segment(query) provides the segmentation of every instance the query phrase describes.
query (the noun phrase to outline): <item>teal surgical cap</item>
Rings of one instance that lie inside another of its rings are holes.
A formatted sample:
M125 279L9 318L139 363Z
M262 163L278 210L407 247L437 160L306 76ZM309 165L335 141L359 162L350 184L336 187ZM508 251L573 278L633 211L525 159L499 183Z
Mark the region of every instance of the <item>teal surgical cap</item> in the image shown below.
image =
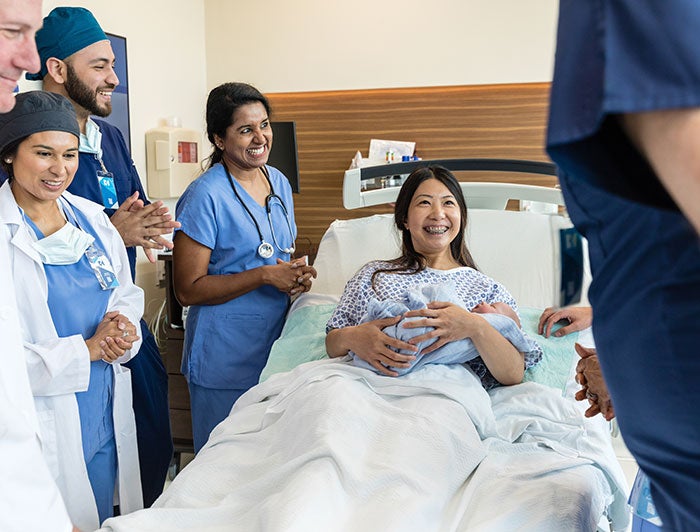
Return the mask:
M36 42L41 62L41 70L35 74L26 73L26 78L30 80L41 80L47 75L46 61L52 57L62 60L96 42L107 40L106 35L90 11L80 7L56 7L43 20L43 26L36 34Z

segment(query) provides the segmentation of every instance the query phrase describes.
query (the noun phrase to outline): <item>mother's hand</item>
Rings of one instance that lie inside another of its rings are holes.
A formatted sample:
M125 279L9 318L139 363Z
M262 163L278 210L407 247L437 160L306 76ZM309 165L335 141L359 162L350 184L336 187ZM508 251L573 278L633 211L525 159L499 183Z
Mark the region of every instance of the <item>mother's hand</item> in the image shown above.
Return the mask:
M401 368L408 368L416 356L398 353L397 350L403 350L415 353L416 347L411 344L392 337L383 332L384 328L397 324L403 318L401 316L390 318L384 318L368 322L355 326L334 330L346 336L347 340L344 344L357 356L368 363L383 375L397 377L398 373L390 369L390 367Z
M405 314L405 318L424 318L404 322L403 327L409 328L432 327L431 331L415 337L409 341L413 344L419 344L433 338L438 338L435 342L421 351L420 355L425 355L452 341L468 338L473 334L476 325L481 324L477 320L484 320L479 316L471 313L458 305L447 302L431 302L423 309L410 311Z

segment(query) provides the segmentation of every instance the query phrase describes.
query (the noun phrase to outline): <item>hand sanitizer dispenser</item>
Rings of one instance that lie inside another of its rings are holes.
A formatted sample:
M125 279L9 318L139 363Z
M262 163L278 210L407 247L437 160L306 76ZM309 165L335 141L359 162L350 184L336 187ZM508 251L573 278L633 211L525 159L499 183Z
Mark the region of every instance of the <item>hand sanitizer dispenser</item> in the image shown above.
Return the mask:
M201 146L201 132L180 127L166 126L151 129L146 132L146 151L148 196L154 198L175 198L180 196L186 188L201 172L200 160Z

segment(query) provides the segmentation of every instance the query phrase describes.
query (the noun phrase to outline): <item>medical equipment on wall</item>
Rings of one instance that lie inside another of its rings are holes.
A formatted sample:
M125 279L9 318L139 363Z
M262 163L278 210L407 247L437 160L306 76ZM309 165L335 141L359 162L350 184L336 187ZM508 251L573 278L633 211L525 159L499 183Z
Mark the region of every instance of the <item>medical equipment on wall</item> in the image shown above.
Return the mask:
M276 194L273 187L266 169L262 168L263 173L268 182L270 188L270 192L265 199L265 208L274 246L264 240L263 234L257 221L245 203L240 196L234 185L233 180L227 167L224 164L225 171L231 187L236 197L242 205L255 226L260 239L260 244L257 250L258 255L262 258L267 259L273 256L275 246L281 252L287 254L293 254L295 250L294 243L294 235L292 229L288 211L281 197ZM289 247L282 248L278 242L272 221L271 214L272 208L276 203L283 211L291 243Z
M146 151L148 192L150 197L157 198L172 198L179 197L190 183L201 173L200 159L201 147L201 132L180 127L166 126L151 129L146 132Z

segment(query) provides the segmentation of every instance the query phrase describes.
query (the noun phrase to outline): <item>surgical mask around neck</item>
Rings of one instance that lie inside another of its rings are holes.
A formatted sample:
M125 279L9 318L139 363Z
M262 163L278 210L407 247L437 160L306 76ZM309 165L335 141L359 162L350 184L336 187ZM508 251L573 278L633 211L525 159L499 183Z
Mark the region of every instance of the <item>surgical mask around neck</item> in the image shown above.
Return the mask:
M99 160L102 158L102 154L101 143L102 135L100 130L96 123L89 118L88 118L85 128L86 132L80 134L80 139L79 152L95 154Z
M79 261L87 249L96 240L93 236L78 228L68 221L63 227L54 233L46 237L32 243L33 247L40 255L43 263L49 265L68 265L73 264Z

